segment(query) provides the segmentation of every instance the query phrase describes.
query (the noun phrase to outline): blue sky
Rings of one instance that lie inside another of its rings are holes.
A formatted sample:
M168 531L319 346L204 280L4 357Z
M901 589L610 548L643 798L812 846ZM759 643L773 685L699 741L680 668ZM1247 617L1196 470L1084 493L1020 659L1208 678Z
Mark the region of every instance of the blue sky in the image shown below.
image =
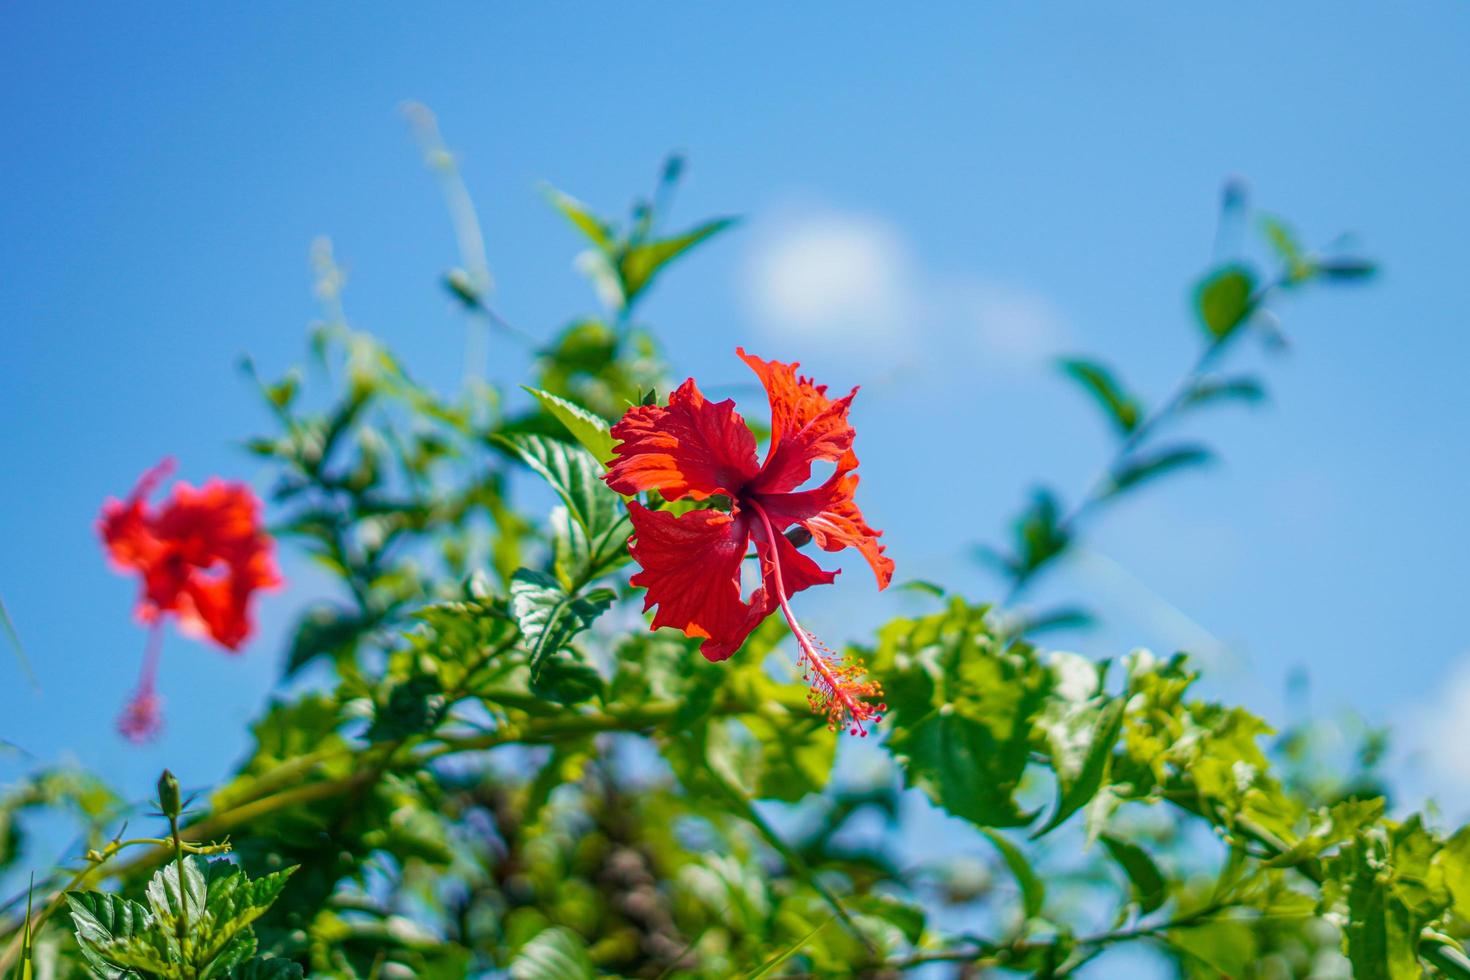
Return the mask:
M263 473L231 443L268 424L234 362L247 351L271 374L300 359L314 306L306 256L313 237L328 234L351 275L345 302L357 325L385 337L424 379L449 387L459 378L463 323L434 283L456 257L447 217L397 107L407 98L432 106L480 207L501 312L541 336L596 302L570 264L578 242L535 192L544 179L610 212L647 187L665 151L682 149L691 163L676 215L742 214L747 221L661 281L645 310L679 376L743 384L734 346L802 362L823 382L864 385L857 409L865 507L906 576L940 579L980 599L997 587L968 557L971 543L996 539L1037 478L1075 494L1104 458L1107 435L1082 399L1049 373L1047 357L1072 350L1104 354L1144 393L1161 394L1194 355L1187 287L1211 259L1218 190L1228 174L1247 178L1255 205L1285 215L1312 244L1347 232L1385 267L1373 286L1311 295L1280 309L1294 350L1265 364L1273 398L1261 409L1229 409L1196 425L1226 459L1209 474L1182 478L1112 515L1091 540L1096 557L1055 577L1045 595L1092 594L1110 610L1105 629L1064 643L1102 657L1140 646L1200 648L1216 674L1211 690L1279 716L1286 673L1308 670L1316 709L1356 708L1405 731L1405 782L1469 804L1470 672L1465 618L1468 335L1458 286L1467 255L1470 7L1436 4L1168 5L878 4L462 5L415 11L262 2L247 9L9 4L1 12L0 321L4 326L0 589L40 675L39 694L1 659L0 735L27 750L6 768L75 757L139 794L166 763L197 785L226 773L278 671L285 628L317 583L286 557L300 586L263 602L261 637L238 659L171 635L161 681L171 727L157 744L138 750L112 735L113 718L135 678L144 635L130 620L135 585L105 568L92 528L99 505L167 453L195 483L214 473L263 483ZM852 564L837 589L804 605L804 620L831 638L847 623L923 607L915 596L884 595ZM522 357L497 343L494 374L516 384Z

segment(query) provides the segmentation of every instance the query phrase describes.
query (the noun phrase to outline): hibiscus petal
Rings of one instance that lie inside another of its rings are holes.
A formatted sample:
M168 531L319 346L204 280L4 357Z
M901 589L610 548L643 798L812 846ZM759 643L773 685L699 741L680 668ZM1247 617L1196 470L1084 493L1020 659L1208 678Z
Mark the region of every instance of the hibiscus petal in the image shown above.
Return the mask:
M734 497L758 471L754 438L731 400L708 402L690 378L671 395L668 406L640 406L629 410L611 429L611 435L622 442L613 449L616 455L605 478L610 487L625 495L656 489L669 501L687 496L699 501L718 494Z
M249 606L255 591L280 585L269 541L260 528L259 503L247 486L213 479L197 490L180 483L157 521L158 529L174 547L173 565L185 569L184 580L179 584L171 607L177 609L185 632L208 635L227 650L236 651L254 630Z
M724 660L734 653L767 612L741 598L740 570L750 534L747 520L742 516L715 510L693 511L677 517L665 511L652 511L633 501L628 505L634 533L629 545L631 555L643 569L629 579L632 585L646 589L644 608L658 607L651 628L669 627L680 629L686 636L702 638L701 652L710 660Z
M775 559L780 565L782 584L787 598L814 585L832 584L838 572L824 570L811 558L797 549L783 534L775 532ZM753 529L757 553L761 560L764 593L759 601L769 603L768 613L780 603L775 599L776 589L771 547L763 528L758 523Z
M160 544L152 526L155 517L146 499L171 472L175 464L173 459L166 458L142 476L126 501L110 499L105 502L97 527L111 562L120 570L145 570L159 551Z
M792 493L761 495L760 502L778 532L794 523L807 529L818 546L831 553L851 546L860 552L873 570L880 589L886 588L893 578L894 562L883 554L885 548L878 540L883 534L869 526L855 502L854 496L859 476L839 469L826 483L811 490Z
M850 404L858 389L837 400L826 397L827 388L795 373L799 364L764 360L737 348L737 353L759 377L767 391L771 412L771 433L770 448L760 475L752 486L753 490L770 494L792 490L810 479L812 462L819 460L837 461L840 470L851 470L858 465L852 450L854 431L848 420Z

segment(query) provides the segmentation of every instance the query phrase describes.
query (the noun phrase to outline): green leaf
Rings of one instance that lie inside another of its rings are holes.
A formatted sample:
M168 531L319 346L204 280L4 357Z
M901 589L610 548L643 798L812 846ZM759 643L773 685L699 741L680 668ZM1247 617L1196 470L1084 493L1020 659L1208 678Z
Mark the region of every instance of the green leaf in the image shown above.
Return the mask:
M787 718L774 719L762 714L751 713L741 716L740 721L751 733L760 747L759 772L753 794L758 799L773 799L794 803L813 793L818 793L826 788L834 762L837 739L823 736L826 725L825 719L815 714L807 725L795 724Z
M1088 392L1104 411L1112 425L1122 434L1126 435L1134 431L1141 420L1143 413L1141 404L1137 399L1127 393L1109 370L1098 362L1085 359L1064 359L1058 362L1062 371Z
M1369 829L1341 848L1337 855L1325 862L1327 878L1323 891L1324 911L1335 909L1346 915L1342 930L1345 951L1359 980L1407 980L1421 976L1416 954L1418 932L1410 913L1395 897L1390 846L1381 830Z
M1248 376L1219 378L1203 378L1198 381L1185 393L1180 402L1181 408L1195 408L1223 401L1238 401L1256 403L1264 400L1266 395L1265 389L1259 380Z
M566 507L555 507L548 518L552 534L553 558L553 572L566 590L575 591L587 583L605 575L631 560L626 543L633 530L631 520L625 515L620 517L618 522L603 538L604 551L594 554L592 544L582 526L571 518Z
M1172 472L1204 464L1214 460L1214 453L1202 445L1182 444L1133 455L1121 461L1111 476L1112 486L1108 492L1109 496L1116 496L1142 484Z
M1061 507L1055 495L1049 489L1039 488L1033 491L1031 503L1015 522L1013 529L1016 542L1016 558L1011 570L1013 574L1025 577L1067 549L1070 543L1070 535L1062 523Z
M547 481L567 505L569 512L586 534L585 550L592 568L602 570L621 559L631 527L625 515L620 496L606 486L601 479L602 467L587 450L579 446L535 435L516 434L494 437Z
M1224 978L1253 976L1251 969L1257 965L1257 940L1250 924L1242 919L1226 918L1221 917L1200 924L1170 930L1162 934L1165 941L1171 946L1212 969L1214 973Z
M1463 918L1470 919L1470 825L1461 828L1453 834L1434 858L1434 862L1441 870L1446 885L1451 892L1456 913Z
M542 190L551 204L570 221L595 247L606 252L613 247L613 230L604 222L595 216L585 204L549 185L545 185Z
M253 879L248 878L240 868L226 861L220 860L209 863L206 906L208 927L196 927L195 962L202 966L210 964L217 958L227 957L247 929L275 903L296 867L290 868Z
M526 943L511 963L509 969L511 980L589 980L596 975L583 939L569 929L559 926L543 930Z
M1382 817L1386 801L1380 797L1369 799L1348 799L1314 813L1312 824L1307 834L1280 854L1264 863L1269 867L1291 867L1318 856L1329 848L1353 837Z
M1015 844L998 832L982 827L981 832L998 851L1021 891L1025 919L1029 920L1041 915L1045 899L1045 888L1043 882L1036 875L1024 853Z
M527 386L522 386L524 390L533 395L548 412L554 416L581 445L589 451L598 462L604 464L612 458L614 441L608 424L604 419L585 408L550 392Z
M165 933L172 933L181 917L191 927L199 925L205 907L207 892L206 879L197 859L187 855L183 860L183 888L181 892L178 863L171 861L154 873L146 888L146 896L153 915L159 926Z
M1254 313L1255 274L1243 265L1228 265L1207 275L1196 288L1195 299L1196 312L1200 321L1212 338L1218 341L1228 337Z
M1095 796L1106 780L1114 748L1121 733L1126 704L1123 698L1111 698L1082 712L1069 713L1046 728L1047 743L1057 781L1058 797L1052 816L1032 834L1033 840L1053 830Z
M905 730L895 730L888 743L891 751L899 755L907 783L923 790L941 807L982 827L1022 826L1033 816L1018 809L1014 796L1016 781L1010 777L1010 752L1002 752L991 729L977 720L940 709Z
M1122 868L1130 883L1133 901L1137 904L1141 915L1146 915L1160 908L1168 897L1167 881L1149 854L1136 845L1105 833L1099 838L1115 862Z
M135 969L152 973L166 973L177 960L177 954L153 927L153 917L146 906L117 895L94 892L68 892L66 898L78 943L94 974L107 980L131 980L137 976Z
M551 576L524 567L513 575L510 590L510 615L521 630L523 645L528 655L533 685L547 682L551 676L543 678L543 673L556 655L567 649L572 639L609 608L616 595L609 589L597 589L580 596L569 595ZM575 671L568 662L559 659L553 674L571 671L586 679L585 673Z
M630 304L652 281L659 271L674 259L735 223L734 218L721 218L706 222L683 234L633 246L621 255L617 267L626 305Z

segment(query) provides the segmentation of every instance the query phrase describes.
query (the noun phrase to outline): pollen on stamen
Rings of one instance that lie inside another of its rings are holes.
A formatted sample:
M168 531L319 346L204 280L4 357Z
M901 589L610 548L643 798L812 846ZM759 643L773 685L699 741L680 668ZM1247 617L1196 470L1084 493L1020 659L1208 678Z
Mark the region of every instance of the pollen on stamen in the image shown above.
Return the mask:
M801 663L804 681L809 685L808 700L815 712L826 716L830 732L845 729L853 735L865 738L868 733L866 724L878 724L887 710L886 704L879 701L883 694L881 684L868 678L862 660L850 660L830 649L811 631L803 630L807 642L802 644Z

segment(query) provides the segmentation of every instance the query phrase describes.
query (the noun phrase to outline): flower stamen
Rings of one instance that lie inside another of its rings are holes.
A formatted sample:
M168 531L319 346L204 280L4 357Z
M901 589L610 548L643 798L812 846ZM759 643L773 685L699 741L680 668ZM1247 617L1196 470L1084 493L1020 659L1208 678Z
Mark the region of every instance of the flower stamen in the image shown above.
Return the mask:
M761 505L750 499L748 504L760 519L771 547L771 564L777 599L788 626L799 646L803 678L810 688L808 700L815 712L826 715L829 730L847 729L850 734L866 737L868 733L865 723L878 724L887 708L885 703L871 703L869 699L882 698L881 683L867 678L862 660L849 661L826 646L810 631L801 626L790 606L784 585L779 557L776 551L776 538L770 521Z
M141 744L155 737L162 729L161 699L156 690L156 677L162 642L162 618L155 620L149 631L138 687L125 706L117 721L118 732L136 744Z

